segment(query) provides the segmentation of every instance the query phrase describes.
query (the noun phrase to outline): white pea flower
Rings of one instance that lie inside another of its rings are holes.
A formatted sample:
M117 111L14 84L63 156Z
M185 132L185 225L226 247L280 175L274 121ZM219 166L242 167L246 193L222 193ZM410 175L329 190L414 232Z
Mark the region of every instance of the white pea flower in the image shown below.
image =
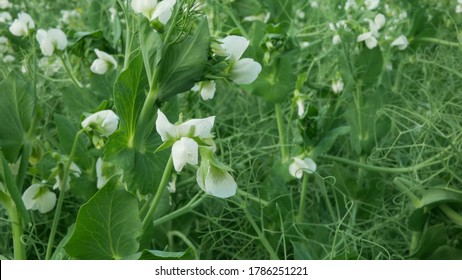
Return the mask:
M6 0L0 0L0 9L7 9L12 7L12 4L8 2L10 1Z
M341 43L341 38L339 34L335 34L332 39L332 41L333 45L337 45Z
M223 198L227 198L232 196L236 194L237 188L237 184L233 178L228 171L218 167L214 166L210 161L206 159L202 159L201 165L197 172L196 180L200 188L205 192L216 197Z
M54 208L57 199L56 194L50 191L48 187L42 184L33 184L22 194L22 199L27 210L37 210L41 213L46 213L50 211Z
M17 59L13 56L11 55L7 55L3 57L3 62L6 63L11 63L15 61Z
M198 164L198 154L199 144L193 139L196 138L204 139L209 137L213 126L215 117L214 116L203 119L192 119L177 125L170 123L165 115L159 109L156 121L156 129L161 137L162 141L170 141L174 142L172 148L172 154L173 164L176 171L181 172L186 163L194 165Z
M456 13L462 13L462 0L457 0L457 4L458 3L456 7Z
M380 4L380 0L365 0L364 3L366 7L368 10L372 10L376 9L379 5Z
M370 30L374 36L378 36L378 30L379 30L385 25L386 21L386 19L384 15L379 13L375 16L374 21L368 19L369 23Z
M8 22L12 20L12 17L10 13L5 11L6 12L0 12L0 23L4 23Z
M192 89L190 90L197 92L199 92L203 100L208 100L213 98L216 90L216 85L215 81L203 81L196 83Z
M161 23L165 25L171 17L173 8L177 0L164 0L160 2L156 0L132 0L131 5L132 9L137 13L141 13L147 18L151 21L158 19Z
M397 38L391 43L391 46L396 46L399 50L403 50L407 48L409 44L408 40L407 39L404 35L402 35Z
M344 10L347 11L351 9L356 9L357 7L356 1L354 0L347 0L344 7Z
M69 171L69 175L72 175L79 178L82 172L78 165L73 162L72 161L70 167ZM53 185L53 189L60 189L60 187L62 183L62 179L59 174L58 176L55 176L56 183ZM68 191L70 188L70 176L69 176L66 183L66 186L64 186L64 191Z
M10 27L9 26L9 31L15 36L26 36L29 34L30 30L35 28L35 24L33 20L30 15L24 12L22 12L18 14L18 18L14 20Z
M249 40L241 36L230 35L221 40L221 47L226 53L231 62L230 77L235 83L240 84L249 84L253 82L258 76L262 69L262 66L257 62L249 58L245 58L241 59L242 54L244 53L247 48L249 44Z
M292 162L289 167L289 172L292 176L297 178L300 179L302 178L304 172L308 174L311 174L315 172L317 167L315 162L310 158L306 157L303 159L299 157L294 157Z
M66 48L68 42L66 36L63 31L59 29L54 28L47 31L40 29L37 31L36 38L40 46L43 55L48 56L52 55L56 49L63 50Z
M367 32L362 34L357 37L357 42L360 42L364 41L366 45L369 49L372 49L376 47L378 43L377 39L376 39L372 33L373 32Z
M104 110L93 114L84 119L81 124L84 129L88 131L93 131L100 136L109 136L117 130L119 119L117 115L111 110Z
M337 79L332 82L332 91L337 94L342 92L344 88L344 84L342 79L340 78Z
M95 52L98 58L94 60L90 68L90 69L93 73L101 75L106 73L110 68L117 68L118 64L114 57L113 56L106 53L97 49L94 49Z

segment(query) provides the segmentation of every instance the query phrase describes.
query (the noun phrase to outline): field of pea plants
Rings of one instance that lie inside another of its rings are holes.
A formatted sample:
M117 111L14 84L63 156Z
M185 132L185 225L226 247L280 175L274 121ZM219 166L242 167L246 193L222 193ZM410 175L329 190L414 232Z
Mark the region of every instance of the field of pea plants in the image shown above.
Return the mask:
M462 259L462 0L79 0L0 0L0 259L125 259L130 260L219 259L344 260Z

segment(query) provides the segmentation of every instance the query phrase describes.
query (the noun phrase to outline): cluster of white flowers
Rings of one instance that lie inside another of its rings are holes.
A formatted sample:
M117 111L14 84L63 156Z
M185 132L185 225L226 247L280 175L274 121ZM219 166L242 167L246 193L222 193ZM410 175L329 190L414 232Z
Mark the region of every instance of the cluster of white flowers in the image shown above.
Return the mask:
M248 48L250 41L241 36L231 35L219 40L220 44L215 46L214 53L218 56L225 56L229 64L228 75L231 80L237 84L243 85L244 84L249 84L255 81L262 69L262 66L254 60L250 58L241 58L246 49ZM201 97L205 100L212 99L216 89L216 85L214 81L203 81L196 84L191 90L200 92Z
M369 49L372 49L376 47L378 43L377 38L379 35L378 31L385 25L386 20L384 15L382 14L377 14L374 19L375 20L366 19L367 22L368 20L369 26L369 31L362 34L357 37L357 42L362 42L364 41L366 45Z
M152 22L157 20L164 25L168 22L172 15L172 11L175 4L176 4L176 0L164 0L160 2L156 0L132 0L131 5L132 9L137 13L143 14L148 20Z
M4 36L0 36L0 57L4 63L9 63L14 62L16 58L12 55L13 51L10 45L8 38L7 38Z
M344 30L348 31L350 30L344 20L342 20L338 22L334 24L335 23L329 23L328 26L330 30L334 32L334 35L332 39L332 43L335 45L340 44L341 42L341 38L339 34L339 31L343 29Z
M186 164L197 165L199 162L199 153L201 156L201 165L197 172L197 181L199 186L207 193L216 197L225 198L232 196L236 193L237 185L233 178L229 173L229 169L220 164L213 158L214 146L211 133L215 118L214 116L202 119L192 119L176 125L169 122L163 111L157 110L156 130L164 142L168 141L173 144L171 154L174 168L177 172L181 172Z

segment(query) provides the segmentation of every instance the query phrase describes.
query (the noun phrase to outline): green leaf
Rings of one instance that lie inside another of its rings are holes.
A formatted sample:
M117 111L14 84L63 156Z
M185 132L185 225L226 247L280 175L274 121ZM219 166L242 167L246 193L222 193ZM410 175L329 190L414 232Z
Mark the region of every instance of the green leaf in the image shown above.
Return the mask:
M159 100L165 100L179 93L190 90L201 78L208 58L209 48L209 33L208 24L206 19L202 19L198 24L197 29L179 43L167 46L165 53L158 66L158 78L156 82L159 84Z
M30 127L33 116L35 103L34 91L28 82L20 75L12 71L5 80L0 85L0 149L2 149L5 157L9 162L16 162L24 140Z
M91 199L80 208L77 218L75 229L70 240L64 247L68 255L77 259L120 259L133 254L138 250L139 246L138 238L141 236L142 228L142 224L139 215L139 208L137 199L131 194L124 190L118 183L118 179L116 176L111 178L104 187Z
M76 127L68 118L64 116L59 114L55 114L54 117L57 130L57 134L59 141L60 150L62 154L69 155L71 151L74 140L78 131ZM78 142L77 149L75 155L74 161L81 167L86 168L90 166L91 162L90 160L91 158L88 153L86 147L86 143L87 138L81 136Z
M192 248L188 248L186 251L182 252L169 252L154 250L143 250L141 254L138 259L141 260L195 260L196 258L195 254Z
M338 137L349 133L351 128L349 127L351 126L341 126L333 129L325 136L322 138L316 146L314 150L314 155L318 155L323 154L329 151L334 144Z
M462 260L462 250L454 248L451 247L447 245L443 245L443 246L438 247L428 259L431 260Z
M364 87L369 87L376 82L377 82L378 78L382 72L383 68L383 57L379 47L371 49L363 48L355 62L355 69L356 67L355 78L361 81Z
M289 96L293 91L295 87L296 77L293 72L292 62L294 61L294 57L286 54L287 55L282 55L270 66L264 67L258 78L255 82L253 94L261 97L265 100L272 103L280 103L289 98Z
M420 241L419 246L413 256L421 259L425 259L431 256L435 252L437 248L446 244L448 239L446 229L443 224L439 224L432 226L428 227L424 232Z
M64 245L69 241L72 236L74 232L75 226L75 224L73 224L68 228L68 232L60 242L54 252L51 258L53 260L69 260L70 258L67 254L64 248Z
M109 137L109 140L105 147L105 159L113 162L116 166L124 171L124 179L130 190L137 190L144 194L155 192L168 159L168 153L162 152L155 153L157 147L162 144L160 137L152 132L154 125L154 115L149 123L153 126L140 128L136 131L138 119L144 103L147 83L145 72L143 66L142 56L139 54L134 57L127 69L121 73L115 84L114 91L114 101L120 121L119 129ZM139 147L135 147L134 141L135 137L144 137Z

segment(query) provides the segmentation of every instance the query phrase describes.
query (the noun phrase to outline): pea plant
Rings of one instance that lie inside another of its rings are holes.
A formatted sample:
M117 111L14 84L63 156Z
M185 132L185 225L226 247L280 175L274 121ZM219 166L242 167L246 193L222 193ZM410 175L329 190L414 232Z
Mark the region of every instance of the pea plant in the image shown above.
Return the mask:
M0 129L0 259L126 259L137 260L180 259L462 259L462 178L460 174L462 141L461 48L462 1L451 0L398 1L376 0L349 0L345 1L155 0L16 1L0 0Z

